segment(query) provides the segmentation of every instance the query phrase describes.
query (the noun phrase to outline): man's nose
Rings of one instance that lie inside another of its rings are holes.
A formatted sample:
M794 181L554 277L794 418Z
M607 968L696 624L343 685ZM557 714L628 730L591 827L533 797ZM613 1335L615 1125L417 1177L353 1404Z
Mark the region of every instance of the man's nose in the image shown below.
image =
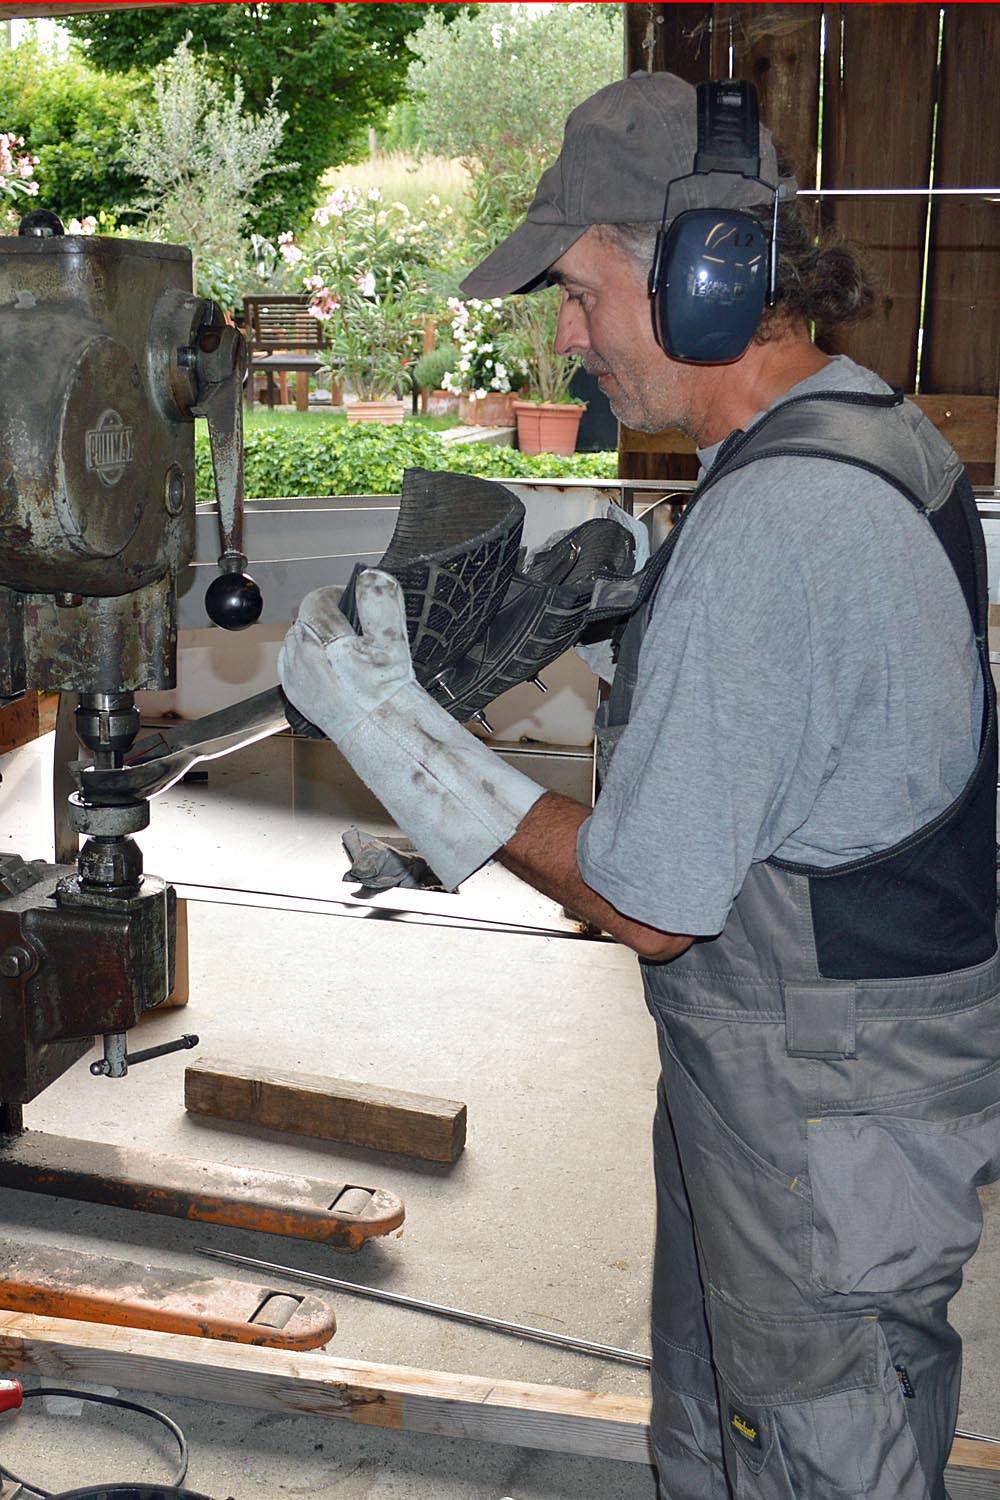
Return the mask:
M578 303L567 299L562 303L557 324L554 346L555 352L561 355L584 354L590 349L590 344L586 320Z

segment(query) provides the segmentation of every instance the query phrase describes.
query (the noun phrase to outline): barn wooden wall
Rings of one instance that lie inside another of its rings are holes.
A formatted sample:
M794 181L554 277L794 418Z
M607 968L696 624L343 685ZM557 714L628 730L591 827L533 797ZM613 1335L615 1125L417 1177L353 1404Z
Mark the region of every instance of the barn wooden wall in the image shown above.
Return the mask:
M1000 6L993 4L631 4L626 5L626 71L669 69L693 82L730 76L750 78L757 86L763 117L790 158L801 187L927 186L967 186L1000 184L1000 117L995 86L1000 73ZM917 389L920 309L925 304L919 387L932 414L968 459L978 483L992 482L1000 359L1000 202L935 200L928 220L927 199L823 200L821 218L864 247L880 285L880 307L871 319L851 329L817 333L822 347L854 357L909 393ZM662 457L691 446L671 437L654 439L622 430L622 466L631 478L691 472L691 460Z

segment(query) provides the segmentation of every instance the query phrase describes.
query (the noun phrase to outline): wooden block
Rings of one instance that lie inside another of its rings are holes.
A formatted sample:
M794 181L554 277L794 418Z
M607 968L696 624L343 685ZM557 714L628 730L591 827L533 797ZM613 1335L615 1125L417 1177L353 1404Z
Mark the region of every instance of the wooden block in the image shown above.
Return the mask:
M202 1060L185 1070L185 1105L187 1110L259 1126L442 1162L455 1162L465 1146L467 1110L464 1103L334 1078Z
M176 906L175 982L173 990L157 1011L167 1008L175 1008L187 1005L189 998L189 953L187 900L178 896ZM156 1014L154 1010L145 1014Z
M4 753L33 741L54 727L58 698L58 694L44 694L34 691L27 691L20 697L0 707L0 753Z

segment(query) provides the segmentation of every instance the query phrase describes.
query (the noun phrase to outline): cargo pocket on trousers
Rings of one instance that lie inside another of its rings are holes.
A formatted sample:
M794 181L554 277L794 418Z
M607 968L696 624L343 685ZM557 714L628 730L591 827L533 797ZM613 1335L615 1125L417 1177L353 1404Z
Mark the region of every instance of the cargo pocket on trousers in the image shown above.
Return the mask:
M1000 1176L1000 1103L979 1112L944 1121L877 1115L828 1116L808 1122L808 1166L812 1200L812 1269L815 1282L828 1290L844 1293L884 1293L935 1283L956 1275L977 1247L982 1228L982 1215L976 1189Z
M714 1361L719 1381L719 1407L726 1438L726 1466L737 1500L805 1500L809 1496L832 1500L926 1500L927 1490L889 1356L875 1315L853 1314L779 1318L753 1313L712 1291L709 1301Z

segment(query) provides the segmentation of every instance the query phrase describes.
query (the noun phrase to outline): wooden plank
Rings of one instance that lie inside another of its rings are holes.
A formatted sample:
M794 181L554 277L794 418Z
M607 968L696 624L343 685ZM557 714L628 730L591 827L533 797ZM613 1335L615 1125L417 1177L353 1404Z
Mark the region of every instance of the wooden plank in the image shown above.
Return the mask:
M967 1468L979 1471L1000 1471L1000 1446L975 1440L955 1437L949 1460L949 1467Z
M4 753L34 740L54 729L59 697L57 693L46 693L29 690L16 699L0 707L0 753Z
M465 1103L336 1078L201 1059L185 1069L185 1105L188 1111L273 1129L441 1162L454 1162L465 1147L467 1110Z
M641 1L623 6L625 25L625 76L635 71L670 71L692 83L708 80L711 76L712 56L711 37L714 6L710 4L659 4Z
M177 1008L188 1004L190 993L188 904L185 898L178 897L176 903L175 964L175 980L173 989L161 1006L146 1012L145 1015L152 1015L165 1008Z
M713 44L714 78L729 76L729 44L733 51L732 75L753 82L757 88L761 119L772 131L778 148L791 165L801 187L815 186L819 121L820 43L823 6L809 3L778 5L741 4L717 5Z
M79 1381L401 1430L497 1442L546 1451L649 1464L649 1400L644 1398L337 1359L329 1354L249 1347L178 1335L110 1327L0 1311L0 1370L11 1374ZM959 1495L962 1470L978 1475L1000 1471L1000 1448L992 1444L956 1437L946 1478Z
M822 183L823 187L926 187L929 181L936 80L938 7L930 5L828 4L824 92ZM883 291L874 316L852 327L819 331L823 348L848 354L906 391L915 388L927 200L920 199L827 199L823 219L865 249ZM905 72L893 75L900 108L876 107L887 93L889 58Z
M994 464L997 436L998 402L996 396L942 395L921 394L910 397L925 413L948 440L965 464Z
M654 433L642 432L620 426L620 452L629 453L696 454L695 442L677 427L670 427Z
M1000 374L1000 206L996 202L937 200L932 214L927 313L921 383L923 390L995 395ZM971 108L971 101L993 99L1000 66L1000 31L996 6L957 4L945 8L935 181L938 186L996 185L1000 160L1000 117L994 108Z
M647 1399L338 1359L330 1354L254 1348L179 1335L95 1325L0 1311L0 1368L11 1373L81 1381L268 1410L342 1420L357 1424L511 1444L540 1450L650 1464Z

